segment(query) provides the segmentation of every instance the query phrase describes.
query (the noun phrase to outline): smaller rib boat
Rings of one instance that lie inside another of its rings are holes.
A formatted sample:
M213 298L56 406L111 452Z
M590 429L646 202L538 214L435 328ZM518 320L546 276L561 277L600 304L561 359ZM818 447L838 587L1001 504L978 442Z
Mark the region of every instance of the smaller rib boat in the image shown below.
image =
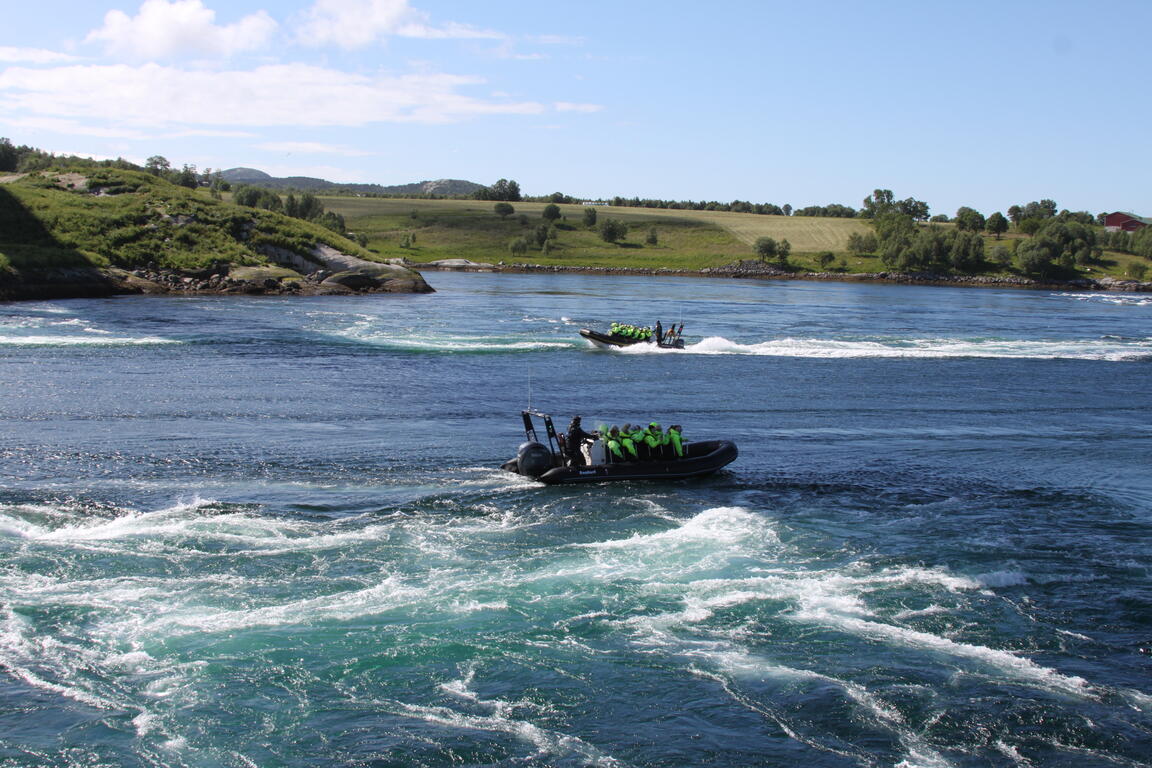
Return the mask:
M504 463L502 469L551 485L610 481L679 479L703 476L718 470L737 459L738 451L734 442L722 439L685 442L683 457L668 456L642 461L590 461L595 457L603 456L604 450L598 449L599 439L585 453L586 465L571 466L565 461L564 436L556 434L550 415L526 410L522 412L527 441L519 446L516 458ZM541 417L545 426L547 445L538 440L532 416Z
M639 344L654 344L658 347L669 349L683 349L685 345L684 339L670 329L668 333L651 334L646 337L640 337L632 336L621 333L605 333L585 328L580 330L579 334L599 348L606 349L611 349L627 347Z

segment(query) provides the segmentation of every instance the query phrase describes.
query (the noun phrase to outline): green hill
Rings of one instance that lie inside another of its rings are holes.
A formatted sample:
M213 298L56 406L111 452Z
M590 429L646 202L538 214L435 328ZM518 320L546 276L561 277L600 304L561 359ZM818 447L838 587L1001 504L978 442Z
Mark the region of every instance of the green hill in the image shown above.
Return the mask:
M851 253L849 238L873 233L870 219L819 217L598 205L594 207L598 223L611 218L628 226L627 235L617 243L604 242L595 226L585 226L584 217L589 205L559 204L560 215L545 252L537 235L549 223L541 216L550 204L542 202L514 202L514 214L502 218L495 213L493 202L473 200L442 200L321 196L325 208L343 216L349 231L357 233L380 258L404 258L416 264L452 259L466 259L477 262L589 268L687 271L710 270L746 262L737 272L801 276L816 273L908 281L873 253ZM998 253L1014 254L1016 246L1030 240L1028 235L1013 230L999 238L983 235L985 259L974 272L941 270L916 273L916 281L1019 285L1036 282L1022 273L1014 261L1006 264L997 258ZM1063 269L1047 282L1125 280L1140 257L1104 249L1092 262ZM773 271L770 265L754 265L756 241L763 237L788 242L791 249L784 266ZM954 223L920 223L917 230L949 232L955 229ZM521 253L514 254L510 244L522 238L528 247Z
M355 243L319 225L277 214L211 199L204 190L189 190L143 172L110 168L76 168L0 177L0 298L21 298L28 294L91 295L148 289L141 277L131 272L172 273L214 273L222 278L239 267L265 267L271 270L265 278L279 281L286 277L283 265L292 266L291 274L300 279L329 265L316 254L342 253L352 260L380 260Z
M855 219L772 216L739 213L595 206L598 223L610 218L627 224L629 233L618 243L604 242L597 228L584 225L585 205L559 204L560 216L546 255L536 238L538 227L548 225L542 215L548 203L514 202L515 213L505 218L496 215L493 203L473 200L425 200L331 197L321 197L326 209L343 215L349 230L366 237L368 247L383 257L404 257L416 263L455 258L494 263L498 261L605 268L700 270L754 257L753 245L759 236L790 240L797 265L805 263L811 255L826 250L843 253L851 233L870 231L867 222ZM509 243L523 237L530 245L522 257L512 256Z
M221 171L221 178L233 184L243 184L277 190L349 195L467 197L484 186L467 180L444 179L389 186L374 184L334 182L314 177L295 176L287 177L274 177L260 170L244 167L240 167Z

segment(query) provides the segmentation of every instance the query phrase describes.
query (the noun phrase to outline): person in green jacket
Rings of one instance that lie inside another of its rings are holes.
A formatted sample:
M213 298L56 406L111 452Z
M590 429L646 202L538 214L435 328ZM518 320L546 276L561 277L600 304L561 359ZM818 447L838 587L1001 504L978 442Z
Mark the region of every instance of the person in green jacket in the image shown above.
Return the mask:
M683 458L684 452L682 441L682 434L680 425L671 425L666 432L666 437L674 452L676 458Z
M607 432L606 446L611 456L610 461L615 460L624 461L624 456L621 447L619 427L613 425Z
M658 423L652 421L645 433L644 441L649 450L651 460L657 460L662 457L663 447L666 442L666 437L663 433Z
M631 424L627 423L621 428L619 435L619 440L624 450L626 460L638 461L639 457L633 436L634 432Z

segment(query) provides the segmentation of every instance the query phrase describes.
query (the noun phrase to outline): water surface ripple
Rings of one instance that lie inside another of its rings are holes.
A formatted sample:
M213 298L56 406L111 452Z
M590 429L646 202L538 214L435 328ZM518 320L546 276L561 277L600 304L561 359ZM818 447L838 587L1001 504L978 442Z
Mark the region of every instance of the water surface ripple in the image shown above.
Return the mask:
M1152 766L1152 388L1152 304L1138 296L837 284L582 276L433 274L436 295L321 298L145 298L0 304L0 766L904 766ZM566 423L681 422L688 438L729 436L742 453L728 471L696 481L553 489L495 470L522 438L517 413L530 402ZM614 319L647 323L685 322L686 350L595 351L575 331Z

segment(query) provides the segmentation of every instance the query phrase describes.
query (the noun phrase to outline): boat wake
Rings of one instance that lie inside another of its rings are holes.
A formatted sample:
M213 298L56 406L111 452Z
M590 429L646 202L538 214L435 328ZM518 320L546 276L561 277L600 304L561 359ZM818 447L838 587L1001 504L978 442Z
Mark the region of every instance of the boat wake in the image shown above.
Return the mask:
M784 338L746 344L717 336L706 338L683 349L666 349L647 344L612 350L622 354L667 354L734 355L836 359L867 358L942 358L1067 359L1119 362L1152 359L1152 338L1128 339L1105 337L1097 339L1063 340L1032 340L985 338L963 339L935 338L912 339L888 338L850 339Z

